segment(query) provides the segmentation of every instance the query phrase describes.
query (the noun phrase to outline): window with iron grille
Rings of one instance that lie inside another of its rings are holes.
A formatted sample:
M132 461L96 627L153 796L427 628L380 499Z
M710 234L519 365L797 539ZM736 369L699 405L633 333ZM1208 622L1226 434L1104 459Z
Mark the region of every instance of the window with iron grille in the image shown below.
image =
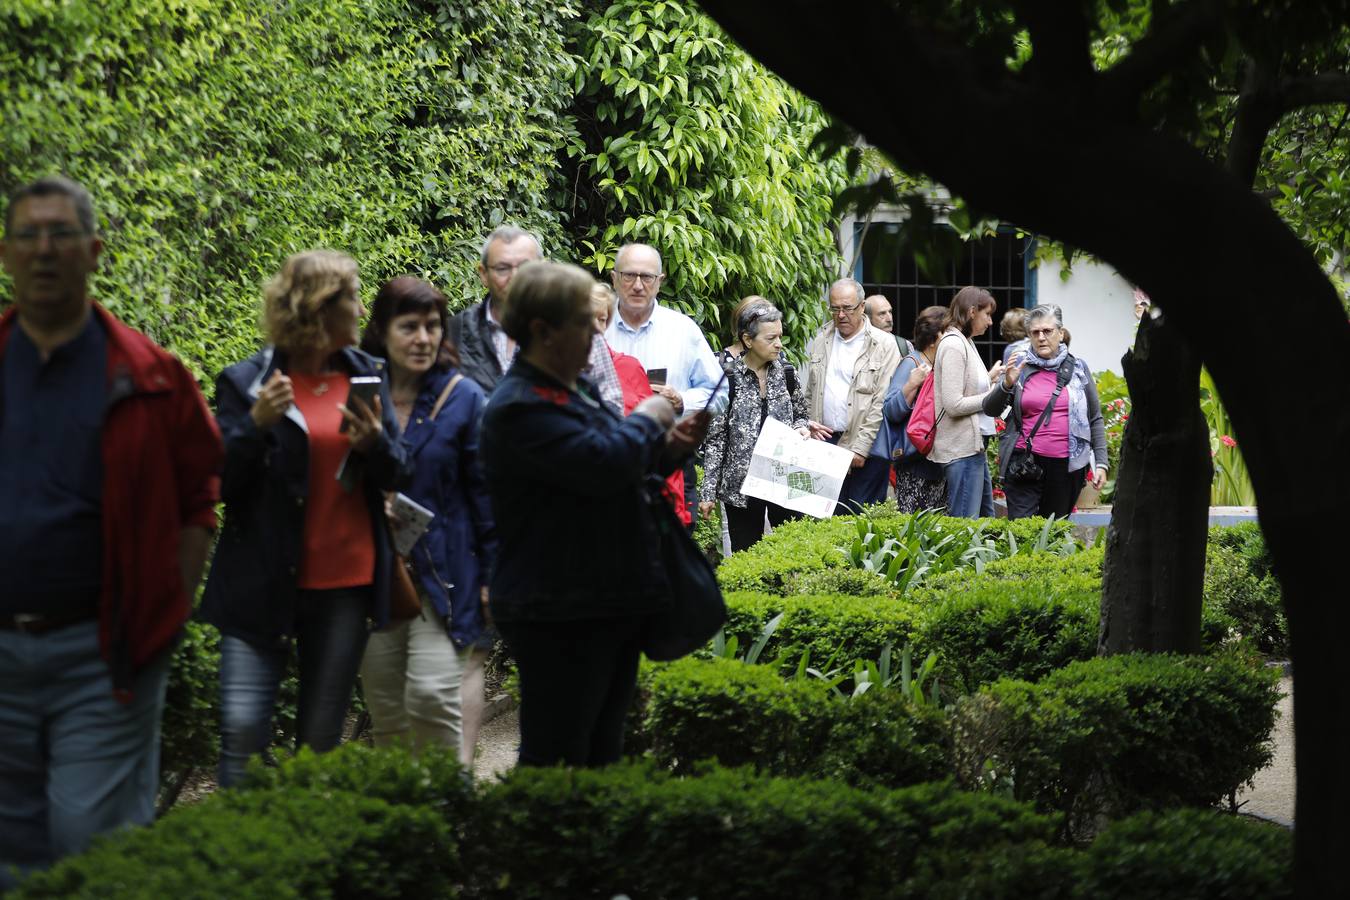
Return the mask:
M999 334L999 322L1007 309L1034 305L1034 282L1027 265L1033 254L1033 238L1019 236L1011 230L999 232L991 237L959 243L959 252L941 274L944 283L936 283L917 267L913 255L901 246L899 225L894 223L873 223L863 236L859 227L862 248L857 275L867 295L882 294L892 303L895 333L909 337L918 312L931 305L947 306L960 288L969 285L985 288L995 299L997 304L992 327L973 341L988 364L1001 357L1005 342Z

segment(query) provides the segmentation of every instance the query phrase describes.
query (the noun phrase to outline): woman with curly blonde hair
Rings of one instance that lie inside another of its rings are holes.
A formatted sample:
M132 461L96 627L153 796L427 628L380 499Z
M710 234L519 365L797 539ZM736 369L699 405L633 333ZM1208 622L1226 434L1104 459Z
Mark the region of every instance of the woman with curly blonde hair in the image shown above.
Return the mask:
M346 255L325 249L292 255L264 289L263 323L271 343L253 356L224 370L216 381L217 416L227 449L221 489L226 518L203 597L202 617L221 631L221 752L218 783L227 788L241 780L248 758L263 751L270 741L277 695L293 642L300 664L296 740L320 753L337 745L371 622L378 628L386 623L393 552L385 522L383 493L405 483L412 475L384 380L368 405L348 390L356 377L384 377L384 363L356 349L362 314L356 263Z

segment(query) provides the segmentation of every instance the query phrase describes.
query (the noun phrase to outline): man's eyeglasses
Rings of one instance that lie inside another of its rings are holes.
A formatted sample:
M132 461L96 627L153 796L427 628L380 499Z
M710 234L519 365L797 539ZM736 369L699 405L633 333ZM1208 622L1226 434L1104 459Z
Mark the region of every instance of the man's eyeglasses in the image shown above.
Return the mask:
M43 236L47 237L54 248L62 249L70 247L83 238L87 236L87 232L61 225L57 225L46 228L26 228L18 230L8 235L7 240L18 247L31 248L38 246Z
M862 306L862 302L860 301L852 305L844 306L838 306L831 304L828 305L830 315L835 317L842 316L849 316Z
M501 263L495 264L488 267L491 272L499 277L503 277L512 274L522 266L534 260L527 260L522 262L513 264Z
M632 285L635 281L640 280L644 286L652 286L658 279L662 277L660 273L654 273L630 271L619 271L618 274L623 283L627 285Z

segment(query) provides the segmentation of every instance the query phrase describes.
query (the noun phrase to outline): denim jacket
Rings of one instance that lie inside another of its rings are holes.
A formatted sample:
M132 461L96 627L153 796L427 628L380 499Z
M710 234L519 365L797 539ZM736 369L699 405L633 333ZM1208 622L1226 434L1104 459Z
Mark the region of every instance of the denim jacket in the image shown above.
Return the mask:
M482 439L482 456L499 538L499 553L490 588L492 614L499 621L553 621L637 615L659 611L670 604L669 588L660 557L658 532L648 505L646 476L662 473L663 427L643 414L621 418L599 399L593 385L581 377L574 392L519 356L487 402Z

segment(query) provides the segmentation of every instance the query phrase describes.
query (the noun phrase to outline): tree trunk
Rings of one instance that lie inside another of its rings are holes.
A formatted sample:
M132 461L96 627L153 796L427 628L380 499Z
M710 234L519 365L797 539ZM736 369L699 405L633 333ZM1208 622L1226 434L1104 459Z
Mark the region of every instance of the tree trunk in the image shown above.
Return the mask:
M978 59L961 36L918 21L924 5L844 0L825 5L805 0L701 0L702 5L752 54L861 133L908 171L930 175L985 213L1072 244L1110 263L1149 294L1211 373L1227 405L1257 496L1260 519L1282 584L1298 684L1295 696L1297 785L1296 887L1300 897L1319 898L1343 894L1341 867L1350 839L1350 766L1350 688L1339 665L1350 626L1339 525L1350 506L1350 482L1333 466L1350 445L1350 405L1341 394L1345 363L1350 357L1350 326L1334 289L1313 257L1270 208L1243 184L1177 140L1139 125L1091 96L1091 84L1034 83ZM822 64L822 48L848 48L849 65Z
M1115 499L1107 534L1098 650L1102 655L1133 651L1194 653L1200 650L1200 619L1212 467L1207 425L1199 405L1200 362L1163 318L1143 317L1134 349L1121 360L1133 404L1123 437Z

